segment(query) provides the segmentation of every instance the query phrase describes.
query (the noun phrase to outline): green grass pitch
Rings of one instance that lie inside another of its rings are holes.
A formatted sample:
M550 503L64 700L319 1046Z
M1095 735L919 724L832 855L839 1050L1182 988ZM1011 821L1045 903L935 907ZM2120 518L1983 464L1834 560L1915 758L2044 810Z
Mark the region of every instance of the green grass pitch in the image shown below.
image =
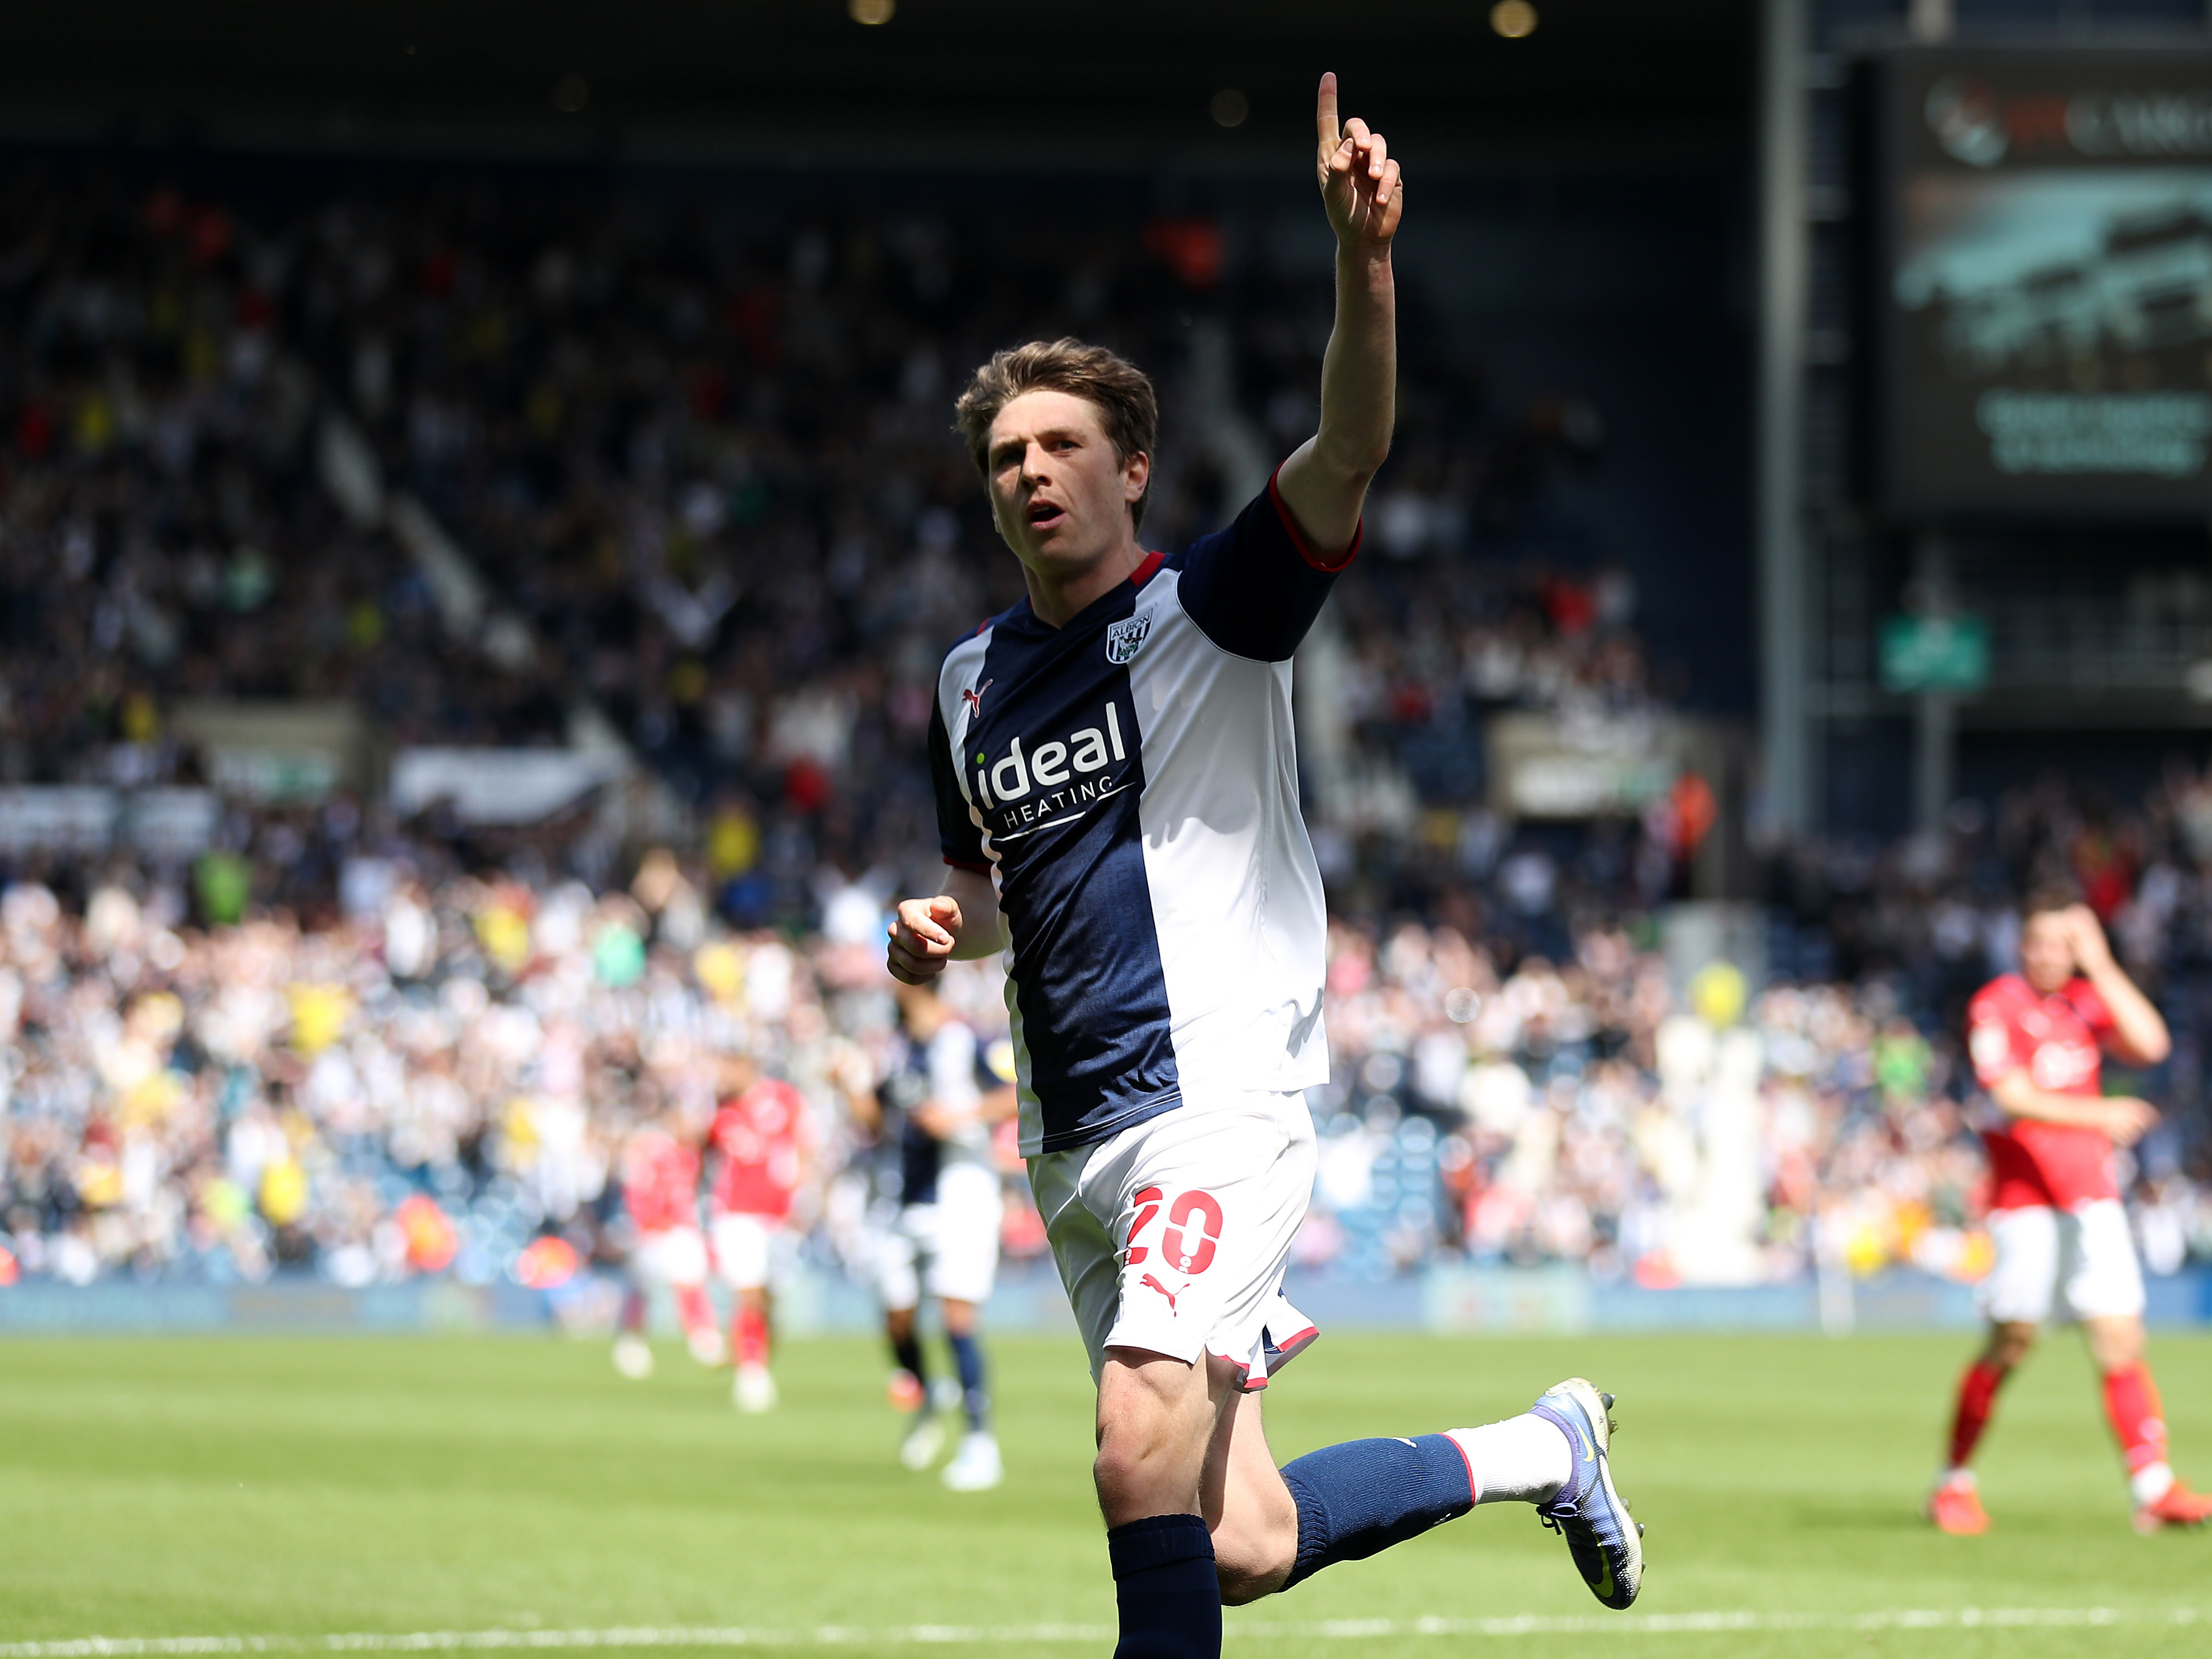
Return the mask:
M623 1382L599 1343L507 1338L22 1340L0 1347L0 1655L58 1654L45 1645L76 1638L278 1637L315 1652L325 1633L722 1629L747 1648L783 1632L790 1651L1105 1654L1111 1637L1047 1638L1037 1626L1112 1626L1112 1595L1088 1481L1090 1386L1071 1340L997 1341L995 1389L1009 1480L997 1492L959 1497L898 1468L879 1347L860 1339L793 1342L779 1356L785 1406L763 1419L734 1414L725 1382L664 1345L654 1379ZM1653 1337L1476 1340L1336 1335L1318 1344L1268 1394L1271 1437L1279 1458L1352 1435L1420 1432L1513 1413L1559 1376L1582 1371L1619 1395L1618 1481L1649 1528L1646 1592L1634 1613L1607 1615L1586 1595L1559 1543L1522 1506L1487 1508L1373 1561L1336 1566L1290 1595L1228 1614L1231 1654L1551 1655L2183 1654L2212 1651L2212 1535L2135 1536L2087 1363L2072 1340L2055 1340L2006 1394L1982 1466L1995 1531L1979 1540L1936 1537L1915 1516L1966 1338ZM2153 1346L2183 1473L2212 1481L2212 1338L2165 1336ZM2113 1610L2111 1624L1957 1624L1965 1609ZM1746 1616L1716 1630L1680 1618L1702 1613ZM988 1640L922 1626L1001 1626ZM1453 1623L1527 1616L1523 1631ZM1948 1616L1934 1627L1889 1617L1912 1611Z

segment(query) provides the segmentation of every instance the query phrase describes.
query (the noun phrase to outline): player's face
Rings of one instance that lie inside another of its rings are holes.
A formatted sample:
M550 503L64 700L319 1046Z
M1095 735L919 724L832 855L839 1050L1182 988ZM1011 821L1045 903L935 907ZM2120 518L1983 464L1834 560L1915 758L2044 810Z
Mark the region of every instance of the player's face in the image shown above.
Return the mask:
M2033 988L2046 995L2063 988L2073 977L2076 965L2071 933L2064 915L2053 911L2033 914L2024 920L2020 947L2023 975Z
M1045 576L1062 577L1079 573L1124 544L1130 534L1130 506L1144 494L1150 459L1139 453L1121 459L1103 428L1097 407L1084 398L1056 391L1036 389L1009 401L992 423L987 457L994 513L1000 534L1024 565Z

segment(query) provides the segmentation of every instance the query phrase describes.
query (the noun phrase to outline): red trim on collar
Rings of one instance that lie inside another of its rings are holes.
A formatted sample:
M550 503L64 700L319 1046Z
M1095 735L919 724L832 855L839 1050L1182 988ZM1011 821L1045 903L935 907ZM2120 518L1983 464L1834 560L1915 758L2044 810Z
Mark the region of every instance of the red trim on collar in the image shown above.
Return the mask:
M1357 524L1351 544L1343 554L1332 561L1317 555L1310 545L1280 492L1278 481L1280 469L1279 465L1268 481L1268 495L1296 550L1310 568L1326 574L1335 574L1347 568L1358 555L1364 534L1364 518Z
M1133 587L1140 590L1159 569L1164 562L1164 553L1157 550L1148 553L1133 571L1129 580Z

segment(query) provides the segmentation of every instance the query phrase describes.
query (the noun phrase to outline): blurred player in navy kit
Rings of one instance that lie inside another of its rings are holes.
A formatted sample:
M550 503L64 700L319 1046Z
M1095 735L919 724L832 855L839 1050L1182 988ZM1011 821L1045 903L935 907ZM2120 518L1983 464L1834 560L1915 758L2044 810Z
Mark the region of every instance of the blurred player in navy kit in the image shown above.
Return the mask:
M919 1471L933 1462L944 1442L915 1321L923 1294L937 1298L959 1384L965 1431L941 1478L952 1491L981 1491L998 1486L1003 1477L1000 1452L991 1429L980 1316L995 1280L1004 1211L1002 1187L991 1148L993 1129L1015 1111L1014 1090L990 1073L973 1030L947 1010L931 986L900 985L898 994L902 1032L899 1058L873 1103L855 1099L856 1114L878 1131L885 1155L879 1178L897 1188L896 1208L880 1243L877 1276L895 1362L893 1398L914 1412L900 1449L902 1462Z

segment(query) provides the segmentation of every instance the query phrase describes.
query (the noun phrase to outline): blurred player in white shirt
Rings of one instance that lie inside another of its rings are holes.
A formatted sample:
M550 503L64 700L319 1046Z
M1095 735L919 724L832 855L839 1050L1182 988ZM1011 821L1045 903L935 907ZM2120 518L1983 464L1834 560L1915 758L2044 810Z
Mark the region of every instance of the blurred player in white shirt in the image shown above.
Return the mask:
M939 1299L960 1387L966 1431L943 1479L955 1491L994 1487L1003 1476L1000 1453L989 1425L985 1365L980 1337L981 1309L995 1283L1004 1193L991 1150L993 1127L1016 1110L1013 1089L986 1071L975 1032L945 1007L932 987L898 987L902 1036L901 1057L874 1100L860 1106L885 1142L884 1182L897 1188L897 1209L879 1248L878 1283L896 1364L894 1395L915 1413L902 1444L902 1461L915 1470L930 1466L944 1443L915 1320L924 1292Z

